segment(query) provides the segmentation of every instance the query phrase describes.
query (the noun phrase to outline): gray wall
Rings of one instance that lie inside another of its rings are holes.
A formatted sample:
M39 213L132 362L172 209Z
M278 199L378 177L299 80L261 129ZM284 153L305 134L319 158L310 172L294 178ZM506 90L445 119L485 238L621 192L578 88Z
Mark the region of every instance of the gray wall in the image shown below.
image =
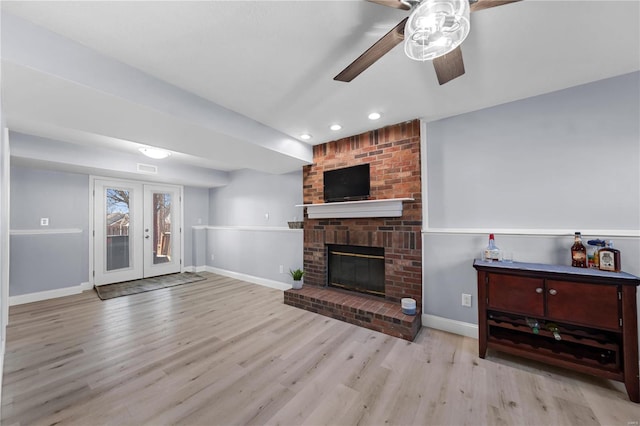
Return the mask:
M294 206L302 203L302 168L298 171L280 175L264 173L250 170L243 170L230 173L230 183L223 187L210 189L210 225L225 226L257 226L286 227L288 221L296 220L302 220L303 214L302 208ZM267 220L266 214L270 215Z
M184 227L184 249L183 260L185 266L202 266L206 265L206 229L203 228L208 224L209 216L209 190L205 188L184 187L183 193Z
M209 266L287 284L291 283L289 269L303 268L303 230L297 230L267 228L261 229L256 227L247 229L221 228L208 229L207 233Z
M81 233L59 233L28 235L11 235L10 282L10 295L14 296L80 285L89 280L89 235L89 177L85 175L19 167L11 167L11 230L33 230L37 229L52 231L77 228ZM49 227L40 227L40 218L49 218Z
M640 173L639 114L640 72L630 74L449 118L427 124L427 179L429 203L428 220L430 227L439 228L533 228L620 229L640 229Z
M6 326L8 322L9 276L9 251L10 243L9 230L10 208L10 163L9 142L5 137L5 121L0 102L0 348L5 348L4 342L6 335ZM2 380L0 377L0 386Z
M19 231L30 230L40 230L53 232L30 235L12 234L10 241L11 258L10 265L10 295L14 296L76 286L89 281L89 175L26 167L12 166L11 171L11 229ZM207 225L209 214L209 193L207 188L184 187L183 199L184 207L184 244L183 265L188 266L206 265L206 229L194 230L192 226ZM49 218L49 227L41 227L39 220L44 217ZM81 233L64 233L64 230L79 228ZM194 259L196 252L199 257Z
M428 211L425 220L429 227L424 234L424 306L426 314L477 324L476 275L471 263L487 244L488 233L504 229L505 233L496 235L496 242L501 249L511 251L516 261L570 264L569 250L573 241L572 231L582 231L586 239L597 237L611 238L622 252L622 267L626 271L640 276L640 239L636 236L640 227L640 111L638 99L640 72L503 105L426 124L427 188ZM470 293L473 297L473 308L461 307L461 293Z
M302 267L303 249L303 231L287 229L287 222L295 219L303 220L302 208L294 206L302 203L302 170L292 173L276 175L253 171L244 170L230 173L230 182L226 187L210 189L210 227L207 234L207 265L226 270L286 283L290 282L288 270Z

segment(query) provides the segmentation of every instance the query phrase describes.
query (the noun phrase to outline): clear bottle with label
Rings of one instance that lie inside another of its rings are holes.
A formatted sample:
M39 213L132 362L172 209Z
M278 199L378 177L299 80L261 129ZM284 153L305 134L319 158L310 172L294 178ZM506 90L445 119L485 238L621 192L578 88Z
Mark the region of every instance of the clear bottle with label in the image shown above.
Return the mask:
M531 329L534 335L539 333L540 326L537 320L535 319L530 318L526 318L526 322L527 324Z
M587 241L589 250L587 257L588 257L588 267L591 268L599 269L599 254L598 256L599 249L606 246L605 240L596 239L592 240Z
M547 323L546 326L547 330L549 330L553 335L555 340L559 341L563 339L562 338L559 332L559 330L558 326L554 323Z
M614 272L620 272L621 268L621 262L620 251L614 248L613 247L613 241L609 240L607 246L602 248L598 251L599 263L599 269L602 270Z
M587 266L587 254L585 246L583 245L580 232L575 232L574 239L574 243L571 248L571 252L572 266L586 268Z
M489 242L487 246L484 251L484 260L489 261L500 261L500 252L499 248L495 244L495 239L494 234L489 234Z

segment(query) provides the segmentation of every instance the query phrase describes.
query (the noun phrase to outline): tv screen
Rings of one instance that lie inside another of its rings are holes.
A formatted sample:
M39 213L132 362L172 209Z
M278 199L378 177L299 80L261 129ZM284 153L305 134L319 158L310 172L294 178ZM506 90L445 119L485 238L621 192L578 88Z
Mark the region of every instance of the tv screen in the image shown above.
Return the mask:
M370 165L367 163L361 165L345 168L327 171L324 172L324 198L325 202L331 202L361 200L369 198L370 192Z

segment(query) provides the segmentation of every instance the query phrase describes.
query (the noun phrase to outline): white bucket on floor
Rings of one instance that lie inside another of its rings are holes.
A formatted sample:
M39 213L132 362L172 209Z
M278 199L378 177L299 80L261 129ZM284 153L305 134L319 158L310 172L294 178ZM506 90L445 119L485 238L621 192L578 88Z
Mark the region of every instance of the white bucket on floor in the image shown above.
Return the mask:
M416 313L416 300L411 298L402 298L401 301L402 312L407 315L415 315Z

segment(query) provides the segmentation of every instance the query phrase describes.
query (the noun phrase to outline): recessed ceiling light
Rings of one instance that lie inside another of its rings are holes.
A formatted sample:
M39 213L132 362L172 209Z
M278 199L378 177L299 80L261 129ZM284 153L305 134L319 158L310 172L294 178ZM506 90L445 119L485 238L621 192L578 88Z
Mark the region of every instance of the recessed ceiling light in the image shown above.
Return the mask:
M300 135L300 138L304 140L308 140L311 139L312 136L310 134L306 133Z
M140 148L139 147L139 151L146 156L155 159L162 159L166 158L172 154L168 151L156 148L144 147Z
M334 131L338 131L338 130L342 129L342 126L338 124L334 124L330 126L330 129Z
M373 112L369 114L368 117L371 120L376 120L380 118L381 117L380 113L374 112Z

